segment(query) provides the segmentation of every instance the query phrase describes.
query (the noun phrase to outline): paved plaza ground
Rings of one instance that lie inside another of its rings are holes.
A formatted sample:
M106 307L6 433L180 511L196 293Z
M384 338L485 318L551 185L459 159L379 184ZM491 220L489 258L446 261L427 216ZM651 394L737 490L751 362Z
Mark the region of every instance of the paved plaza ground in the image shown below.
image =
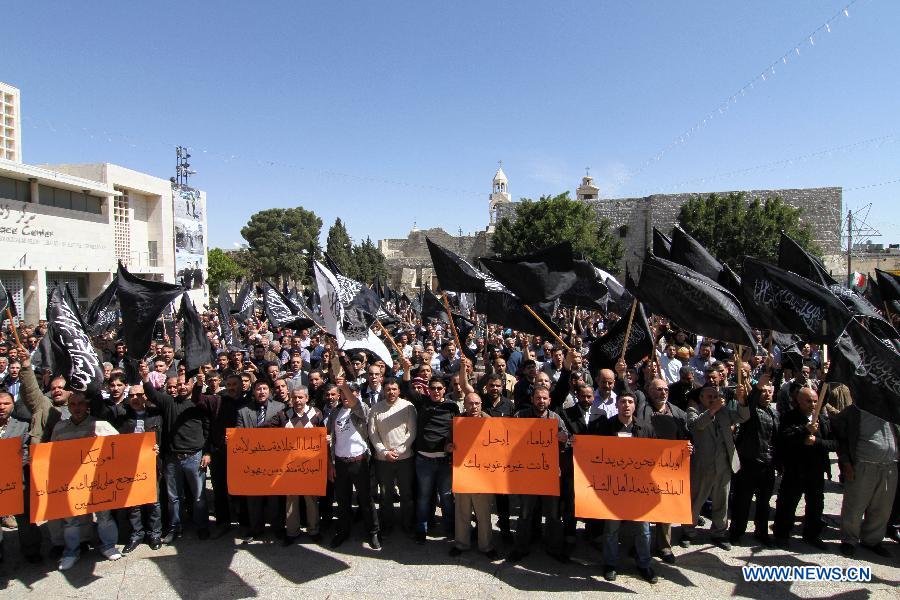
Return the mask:
M216 541L200 542L191 531L173 545L154 552L145 545L117 562L104 561L96 551L87 552L73 569L64 573L56 571L56 561L47 558L39 565L28 564L17 552L15 532L5 532L6 562L0 566L0 598L122 598L189 598L223 600L243 598L441 598L464 599L560 595L570 598L597 596L602 593L639 594L673 598L747 597L768 600L787 597L900 598L900 545L888 542L892 557L885 560L861 549L853 561L837 554L838 530L829 526L824 537L835 553L815 553L797 537L792 541L795 553L747 545L725 552L706 543L686 549L676 547L677 565L671 566L653 560L660 580L655 586L642 581L623 551L617 582L609 583L602 579L600 552L581 539L571 564L562 565L545 555L538 542L528 557L516 565L501 561L492 563L478 553L469 552L456 559L448 556L449 542L431 538L423 547L397 533L385 539L382 551L372 551L364 544L359 522L353 537L335 552L326 547L332 531L326 531L324 547L304 541L286 550L279 542L242 544L236 529ZM798 565L872 566L872 583L744 583L740 567L747 565ZM836 484L826 483L826 518L839 523L840 489ZM501 552L508 553L510 548L501 544Z

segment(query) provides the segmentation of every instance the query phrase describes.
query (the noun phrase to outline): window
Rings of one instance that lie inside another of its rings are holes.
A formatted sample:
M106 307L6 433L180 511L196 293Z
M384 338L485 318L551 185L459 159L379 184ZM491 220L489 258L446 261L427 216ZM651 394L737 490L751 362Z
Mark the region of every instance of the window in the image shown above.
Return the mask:
M4 177L0 177L0 198L13 200L17 200L23 202L31 202L31 190L30 183L26 181L22 181Z
M128 191L124 189L116 188L120 195L114 197L113 204L114 234L114 247L117 258L127 265L131 259L130 238L130 221L129 198Z

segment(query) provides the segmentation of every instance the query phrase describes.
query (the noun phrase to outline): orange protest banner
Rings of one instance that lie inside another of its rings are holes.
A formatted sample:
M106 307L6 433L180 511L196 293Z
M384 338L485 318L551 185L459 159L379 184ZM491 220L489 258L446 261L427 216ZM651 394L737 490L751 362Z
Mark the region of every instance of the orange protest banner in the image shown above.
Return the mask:
M99 511L141 505L155 502L157 498L155 436L152 432L94 437L32 445L30 500L31 521L35 522L87 514Z
M20 515L24 509L22 446L22 437L14 437L0 440L0 465L4 466L0 474L0 515Z
M452 488L455 493L481 493L559 495L559 448L557 440L558 422L554 419L522 418L484 418L458 417L453 419L453 461Z
M325 496L327 480L328 448L325 427L308 428L230 428L226 430L228 459L227 476L229 493L235 495L255 496L262 495L282 495Z
M575 437L574 456L575 513L577 517L669 523L691 523L690 470L690 453L687 441L678 441L601 436L580 435Z

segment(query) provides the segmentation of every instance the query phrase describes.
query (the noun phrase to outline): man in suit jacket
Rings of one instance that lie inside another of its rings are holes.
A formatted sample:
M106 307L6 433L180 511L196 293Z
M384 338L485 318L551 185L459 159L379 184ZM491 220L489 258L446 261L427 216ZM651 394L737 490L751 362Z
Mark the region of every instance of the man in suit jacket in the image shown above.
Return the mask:
M572 444L571 440L560 456L561 480L561 493L560 498L565 548L570 553L576 540L576 531L577 521L574 511L574 469ZM606 418L604 413L591 410L594 399L594 390L590 385L582 384L574 390L577 401L574 405L563 410L560 415L570 436L590 434L596 434L591 429L591 425ZM587 534L593 539L602 529L602 520L589 519L585 521Z
M727 536L727 521L729 489L732 476L740 467L740 461L735 449L732 426L745 422L751 417L746 400L746 390L742 387L736 391L737 411L727 407L721 389L714 384L708 383L701 388L699 396L701 407L691 406L688 411L688 426L693 438L694 451L691 462L692 527L686 531L681 545L688 547L694 538L693 529L697 523L701 508L707 497L712 499L711 530L712 542L724 550L731 550L731 545Z
M24 493L25 504L23 513L15 516L19 540L20 549L28 562L40 562L40 552L41 536L37 526L29 522L29 492L26 487L29 480L28 473L30 437L29 432L30 426L28 422L16 419L12 415L14 404L14 397L8 392L0 390L0 439L20 438L23 458L23 473L18 488L20 493ZM0 528L0 562L3 562L2 528Z
M268 422L275 419L277 415L285 410L285 405L272 398L271 384L266 379L257 379L252 388L254 403L250 405L242 407L238 412L236 428L250 428L265 427ZM282 497L274 496L249 496L247 500L249 525L247 534L244 539L244 543L251 543L264 535L265 524L267 519L280 536L283 529L283 519L284 511L278 509Z

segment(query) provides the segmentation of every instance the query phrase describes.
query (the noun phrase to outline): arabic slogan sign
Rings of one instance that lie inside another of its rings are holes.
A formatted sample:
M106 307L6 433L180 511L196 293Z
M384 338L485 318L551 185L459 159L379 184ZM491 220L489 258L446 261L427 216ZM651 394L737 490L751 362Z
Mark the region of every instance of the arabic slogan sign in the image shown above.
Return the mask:
M24 511L22 450L22 437L14 437L0 440L0 464L4 467L0 473L0 514L7 515L18 515Z
M687 441L678 441L579 435L573 448L574 457L575 515L581 518L609 519L666 523L691 523L690 454Z
M328 447L325 427L309 428L227 428L227 441L228 463L227 470L228 490L230 494L250 496L269 495L325 496L328 460Z
M155 433L103 436L38 444L31 447L32 457L30 499L31 522L35 522L87 514L99 511L142 505L155 502L157 498Z
M559 495L559 449L557 439L558 422L554 419L490 418L456 417L453 421L453 438L454 442L452 486L455 493L481 493Z

